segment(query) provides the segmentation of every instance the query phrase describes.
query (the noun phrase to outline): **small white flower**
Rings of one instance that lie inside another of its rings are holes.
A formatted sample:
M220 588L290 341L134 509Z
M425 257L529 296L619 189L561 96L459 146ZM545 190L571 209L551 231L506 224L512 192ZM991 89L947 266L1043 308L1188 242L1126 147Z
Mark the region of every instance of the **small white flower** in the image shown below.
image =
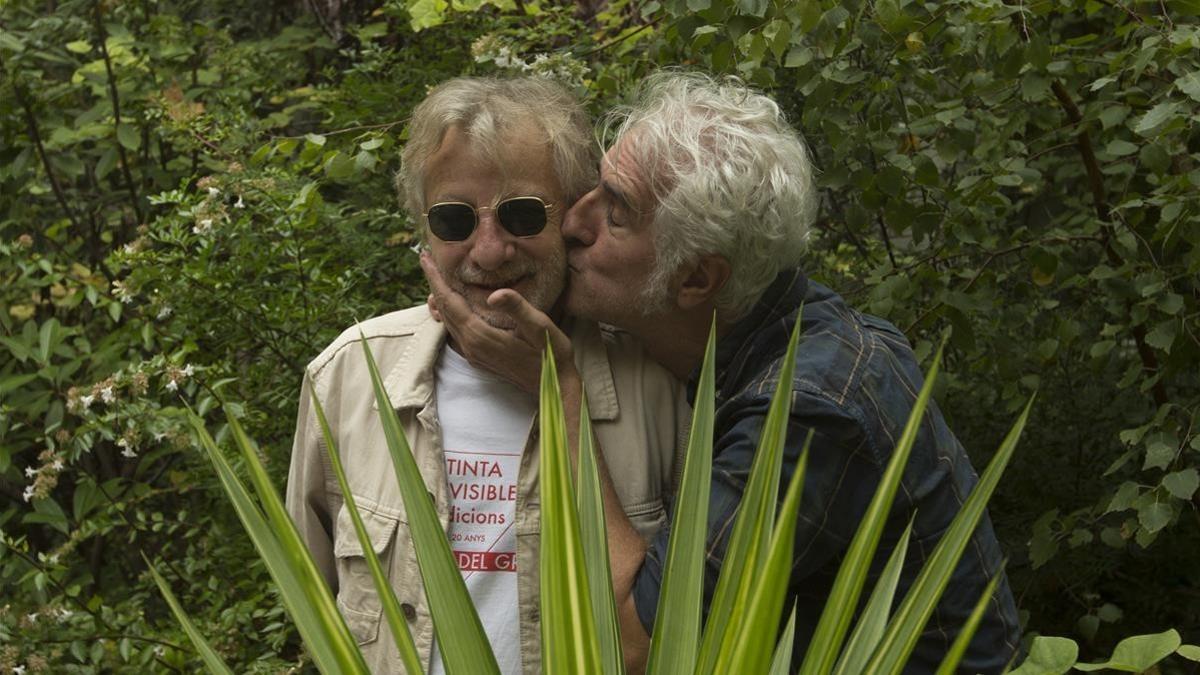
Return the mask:
M24 491L23 496L24 501L29 502L31 501L34 495L34 487L31 485L26 487Z
M87 410L93 402L95 398L95 395L88 394L80 397L79 402L82 410Z
M197 234L202 234L206 233L212 229L213 221L210 217L199 221L196 226L193 227L193 232Z
M124 245L123 248L124 253L129 254L133 254L137 252L137 247L131 242Z
M215 197L219 196L220 192L218 188L210 186L207 190L209 197L215 198Z
M30 478L34 477L39 473L39 469L36 469L32 467L26 467L25 471L25 475Z
M27 620L32 623L36 622L38 618L38 614L35 612L36 613L31 613L26 615Z
M15 675L24 675L26 670L26 665L20 665L12 667L12 673Z
M168 391L174 392L178 390L178 384L176 380L172 379L167 382L165 386Z
M132 446L131 445L128 439L124 437L120 437L116 442L116 446L128 449Z
M58 614L61 620L65 620L69 618L75 614L72 610L65 608L61 608L58 610Z
M121 453L122 456L128 458L135 458L139 455L129 447L125 447L125 449Z
M57 564L59 561L59 554L52 554L47 556L46 560L51 564Z
M112 404L115 400L115 394L112 386L108 386L101 389L100 396L102 401L106 404Z
M163 305L157 314L155 318L161 320L170 316L173 312L173 308L169 305Z
M123 281L115 280L112 283L113 292L117 299L124 304L128 304L132 302L134 295L132 291L127 287Z
M162 441L166 436L166 432L158 431L153 434L153 439L157 442Z
M194 373L194 366L190 363L185 365L181 372L184 377L191 377Z
M163 645L156 645L153 650L155 654L160 657L165 654L165 649Z
M243 198L239 195L238 199L234 205L234 208L241 209L245 207Z
M64 468L64 464L61 459L57 459L51 464L51 468L56 471L60 471Z

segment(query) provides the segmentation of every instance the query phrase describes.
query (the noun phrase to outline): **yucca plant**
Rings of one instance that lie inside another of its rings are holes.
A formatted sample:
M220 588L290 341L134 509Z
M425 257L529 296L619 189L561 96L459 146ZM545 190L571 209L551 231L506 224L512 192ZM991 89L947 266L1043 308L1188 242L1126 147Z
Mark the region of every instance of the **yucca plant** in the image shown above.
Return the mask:
M691 435L675 511L690 514L674 521L647 669L650 674L786 673L792 660L795 608L783 631L779 632L808 443L780 503L779 486L790 399L788 387L779 387L771 404L706 623L702 622L703 551L713 445L715 332L710 334L697 394ZM574 473L553 355L545 351L540 400L541 457L541 615L543 671L555 675L624 672L610 576L599 478L587 414L580 414L578 472ZM971 494L895 612L891 611L908 538L907 531L887 562L852 632L851 625L877 546L941 363L940 348L876 493L851 544L804 660L802 673L898 673L914 647L1011 456L1030 412L1027 404ZM267 478L252 443L234 417L227 414L231 435L243 456L260 503L256 504L196 415L192 425L217 470L221 482L271 574L318 668L327 674L368 672L329 591ZM446 671L452 675L497 673L496 663L365 340L362 348L368 364L387 442L408 514L421 573ZM314 404L340 485L383 604L385 616L409 673L423 672L397 602L359 519L324 414L314 394ZM995 585L989 586L938 672L953 673ZM212 672L225 667L188 621L164 583L159 585ZM790 383L800 322L796 323L779 382Z

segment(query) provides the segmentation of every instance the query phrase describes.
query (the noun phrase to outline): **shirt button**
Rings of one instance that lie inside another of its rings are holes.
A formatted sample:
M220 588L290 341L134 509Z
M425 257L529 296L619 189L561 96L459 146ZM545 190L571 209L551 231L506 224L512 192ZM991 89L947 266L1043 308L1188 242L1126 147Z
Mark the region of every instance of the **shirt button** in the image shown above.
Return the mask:
M402 612L407 620L411 622L415 621L416 617L416 610L411 604L407 603L402 603L401 608Z

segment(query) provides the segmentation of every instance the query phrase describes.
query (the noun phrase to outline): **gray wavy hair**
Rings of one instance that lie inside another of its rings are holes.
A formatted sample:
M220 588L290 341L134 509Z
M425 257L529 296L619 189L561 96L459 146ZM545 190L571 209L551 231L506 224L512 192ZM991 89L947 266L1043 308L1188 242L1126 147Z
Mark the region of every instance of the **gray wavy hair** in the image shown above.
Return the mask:
M740 318L782 269L798 266L818 203L810 155L802 136L788 124L777 103L732 77L721 78L679 71L663 71L644 78L631 105L612 111L604 122L607 138L630 139L624 148L635 166L643 167L657 206L654 213L656 263L643 297L649 312L666 301L670 278L684 264L706 254L722 254L731 265L731 277L715 299L722 321Z
M401 153L401 167L396 176L396 187L409 214L416 219L424 212L424 178L429 157L436 152L448 130L456 125L470 136L475 146L488 157L498 157L500 147L513 132L528 129L530 125L544 133L551 150L557 175L567 200L564 209L594 186L597 181L597 152L590 120L578 97L563 85L544 77L527 76L514 78L460 77L439 84L414 110L408 129L408 140Z

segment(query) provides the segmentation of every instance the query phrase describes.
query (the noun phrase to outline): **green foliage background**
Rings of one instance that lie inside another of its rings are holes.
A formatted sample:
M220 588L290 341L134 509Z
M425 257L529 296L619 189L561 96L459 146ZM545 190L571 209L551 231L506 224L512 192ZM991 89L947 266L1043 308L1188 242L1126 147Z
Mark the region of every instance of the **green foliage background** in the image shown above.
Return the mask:
M391 184L408 112L432 84L461 73L545 73L571 81L599 114L654 66L683 65L739 75L774 94L814 147L824 199L807 268L863 308L900 325L923 356L946 326L953 329L938 399L968 449L994 448L1019 406L1038 388L1040 404L990 511L1012 559L1008 568L1030 631L1070 636L1092 655L1107 655L1120 636L1178 628L1191 643L1200 637L1200 202L1200 6L1193 0L1146 2L860 1L681 0L554 3L414 0L235 3L0 0L0 571L0 673L18 664L48 672L192 669L196 659L154 586L138 551L159 562L186 608L237 671L278 672L308 667L293 630L186 424L185 405L209 416L219 395L247 420L277 481L286 471L302 366L351 321L424 300L411 220L397 207Z

